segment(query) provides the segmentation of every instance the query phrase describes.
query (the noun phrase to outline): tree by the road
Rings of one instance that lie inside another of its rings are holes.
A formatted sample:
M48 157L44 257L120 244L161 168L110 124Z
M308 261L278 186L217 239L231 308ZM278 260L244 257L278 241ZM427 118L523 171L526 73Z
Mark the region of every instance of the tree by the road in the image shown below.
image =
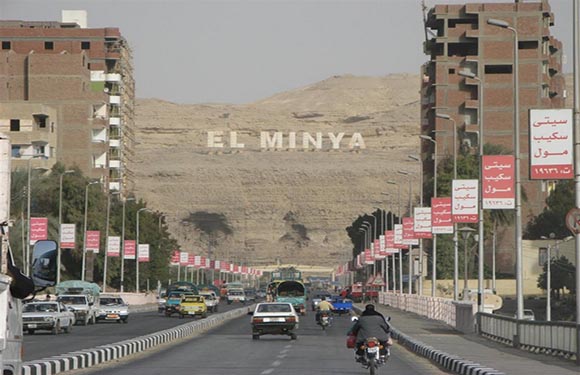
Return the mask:
M553 257L551 260L551 277L550 277L552 293L559 300L565 288L569 290L575 295L575 276L576 268L564 255L559 257ZM543 273L538 276L538 287L544 290L547 290L547 262L543 268Z

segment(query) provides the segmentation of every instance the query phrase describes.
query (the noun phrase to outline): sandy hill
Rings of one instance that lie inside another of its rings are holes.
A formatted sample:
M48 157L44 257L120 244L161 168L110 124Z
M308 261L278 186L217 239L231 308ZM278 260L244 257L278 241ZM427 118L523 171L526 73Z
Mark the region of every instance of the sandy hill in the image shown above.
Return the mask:
M396 171L403 168L415 173L414 179L418 180L418 164L409 161L406 155L419 152L419 77L415 75L391 75L384 77L335 76L309 86L278 94L254 103L243 105L181 105L153 99L138 100L136 111L136 151L131 169L135 172L136 193L148 201L151 208L165 212L170 229L185 250L200 254L210 251L217 257L234 259L256 265L270 263L277 260L326 265L346 261L351 256L351 245L344 229L360 214L372 211L374 206L387 207L388 199L382 192L396 193L396 186L387 184L388 179L401 182L403 200L407 199L407 180ZM283 133L283 148L274 150L260 148L260 131L272 135L275 131ZM323 149L302 148L302 132L308 132L313 138L318 131L323 135ZM223 148L208 148L208 131L224 131ZM354 133L361 133L366 149L349 149L348 144ZM332 150L328 133L338 134L345 133L338 150ZM229 148L229 131L237 131L237 143L244 143L244 148ZM297 132L296 150L289 147L290 132Z

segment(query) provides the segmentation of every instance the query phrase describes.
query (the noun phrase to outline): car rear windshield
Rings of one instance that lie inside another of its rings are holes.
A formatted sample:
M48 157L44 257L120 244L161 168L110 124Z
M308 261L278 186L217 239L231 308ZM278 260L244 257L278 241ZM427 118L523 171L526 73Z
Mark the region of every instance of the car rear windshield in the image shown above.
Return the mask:
M40 303L36 304L28 304L24 306L24 312L56 312L58 309L57 304L51 303Z
M123 300L120 298L100 298L100 304L103 305L119 305L123 304Z
M58 298L59 301L65 304L74 304L72 305L79 304L86 304L87 302L86 297L82 296L63 296Z
M202 302L202 298L200 297L185 297L181 300L184 302Z
M291 308L289 304L267 304L265 305L259 305L258 310L258 312L291 312Z

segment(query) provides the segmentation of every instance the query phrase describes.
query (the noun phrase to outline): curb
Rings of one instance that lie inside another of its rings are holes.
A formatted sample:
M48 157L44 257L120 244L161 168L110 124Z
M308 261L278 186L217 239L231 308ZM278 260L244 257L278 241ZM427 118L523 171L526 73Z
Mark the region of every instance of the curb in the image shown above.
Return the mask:
M448 370L461 375L506 375L505 373L483 365L450 354L436 349L420 341L416 340L397 329L391 324L393 338L412 351L424 357ZM363 310L357 306L352 306L358 315Z
M99 346L95 348L78 351L56 356L24 363L22 367L22 375L53 375L61 372L91 367L99 364L129 356L155 347L160 345L191 336L195 333L215 327L225 322L247 314L254 306L248 306L215 315L199 321L195 321L162 331L116 343Z

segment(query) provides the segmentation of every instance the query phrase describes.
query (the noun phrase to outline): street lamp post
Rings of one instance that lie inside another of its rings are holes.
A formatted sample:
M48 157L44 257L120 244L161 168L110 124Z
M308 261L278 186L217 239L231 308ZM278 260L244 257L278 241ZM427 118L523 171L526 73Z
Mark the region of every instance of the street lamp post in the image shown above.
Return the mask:
M139 293L140 288L139 277L139 240L140 242L139 233L139 221L140 213L143 211L151 211L151 210L145 207L143 207L138 210L136 214L136 293Z
M522 239L522 223L521 200L520 152L520 130L519 107L519 63L518 48L519 40L517 30L504 21L495 19L488 19L487 24L507 29L511 31L514 36L513 51L514 55L513 74L513 91L514 109L513 113L514 129L514 157L515 165L514 169L515 179L515 237L516 259L516 288L517 310L516 316L518 321L516 332L515 346L519 348L521 336L521 324L518 323L523 319L523 310L524 306L523 299L523 262Z
M25 274L28 275L30 274L30 247L31 215L31 169L31 161L36 158L45 158L45 155L31 155L27 161L27 219L28 221L27 236L26 253L24 257L25 267ZM41 169L46 169L44 168L38 168Z
M59 284L61 277L61 251L62 229L62 212L63 178L65 174L70 174L76 172L73 170L65 170L64 172L60 173L59 178L59 207L58 232L59 236L58 241L59 247L58 245L57 260L57 279L56 283Z
M121 246L121 253L120 286L120 292L123 293L124 291L124 260L125 234L125 228L126 206L126 202L131 200L132 201L136 200L132 197L123 200L122 209L122 217Z
M402 221L401 216L401 187L397 182L393 181L387 181L388 184L396 185L398 188L397 202L398 210L398 224L401 224ZM402 255L402 249L399 249L398 268L399 266L399 293L403 294L403 288ZM394 264L394 260L393 258L393 262Z
M436 287L437 273L436 269L437 257L437 235L433 232L432 247L432 277L431 294L434 298L436 294ZM431 141L434 145L434 152L433 156L434 166L434 176L433 197L436 198L437 196L437 141L430 136L424 135L420 135L419 137L424 140Z
M87 226L88 206L88 190L91 185L98 184L101 182L99 181L92 181L87 183L85 189L85 199L84 216L83 239L83 246L82 261L81 280L84 281L85 279L86 255Z
M418 282L418 295L423 295L423 240L419 238L419 259ZM408 158L415 161L419 162L420 186L420 207L424 207L423 198L423 165L422 161L419 156L413 155L408 155Z
M574 138L575 142L574 147L574 171L580 171L580 5L577 1L573 1L573 65L574 76L573 80L574 92ZM580 236L577 235L575 242L575 255L576 273L575 277L576 303L576 324L577 328L576 337L576 364L580 366L580 265ZM575 207L580 209L580 175L576 172L574 181L575 189Z
M457 126L456 122L450 115L441 113L437 113L434 115L438 118L444 119L452 122L453 126L453 180L457 179ZM454 255L454 300L458 300L458 243L457 224L453 222L453 233Z
M478 82L478 124L479 136L478 147L479 169L478 192L478 270L478 296L477 300L478 312L483 312L483 283L484 261L484 228L483 193L483 164L484 148L483 133L484 129L483 124L484 92L483 71L481 68L481 64L478 64L480 73L478 76L471 72L465 71L461 71L457 74L464 77L473 79Z
M385 277L385 281L386 287L385 285L386 292L389 292L389 277L388 273L389 267L389 256L387 255L383 261L384 263ZM390 211L391 215L390 214L391 220L391 231L393 228L392 224L393 216L392 211ZM385 232L388 228L388 225L386 221L386 211L385 213ZM388 193L384 192L380 194L384 195L389 196L389 193ZM389 199L388 203L389 202L388 206L390 206L391 202ZM393 278L394 276L394 269L393 271ZM393 281L394 283L394 278Z
M477 230L466 226L458 229L458 230L462 235L464 242L464 283L463 294L463 298L465 301L467 297L468 285L468 250L467 242L471 234Z
M413 248L412 244L409 244L408 259L408 294L411 295L412 293L412 277L413 273L412 266L412 248ZM410 218L413 215L412 210L412 186L411 175L408 171L402 170L398 170L398 174L404 175L408 177L408 182L409 188L408 192L409 214Z
M103 265L103 285L102 289L104 294L106 292L107 282L107 270L108 262L109 240L110 214L111 195L118 195L121 193L118 191L115 192L107 192L107 206L106 217L105 240L104 258Z

